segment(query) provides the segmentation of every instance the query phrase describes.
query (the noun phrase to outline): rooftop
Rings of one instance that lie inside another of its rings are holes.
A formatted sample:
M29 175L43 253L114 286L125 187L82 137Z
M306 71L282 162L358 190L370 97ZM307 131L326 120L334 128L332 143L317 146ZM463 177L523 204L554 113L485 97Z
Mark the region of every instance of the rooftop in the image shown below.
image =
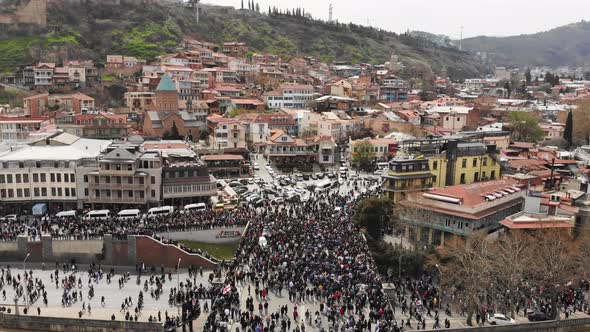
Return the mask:
M156 91L176 91L176 86L174 82L168 73L165 73L159 83L156 89Z

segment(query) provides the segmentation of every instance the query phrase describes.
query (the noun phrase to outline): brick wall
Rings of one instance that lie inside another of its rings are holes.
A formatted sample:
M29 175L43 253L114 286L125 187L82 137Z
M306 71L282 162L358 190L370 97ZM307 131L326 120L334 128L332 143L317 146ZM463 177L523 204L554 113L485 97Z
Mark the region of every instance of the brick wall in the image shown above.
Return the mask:
M159 242L149 237L139 236L136 239L136 259L137 263L144 263L148 266L158 266L162 265L171 268L176 266L180 257L181 259L181 267L187 267L191 265L195 265L202 266L206 268L212 268L216 266L215 263L197 254L190 254L182 250L175 246Z

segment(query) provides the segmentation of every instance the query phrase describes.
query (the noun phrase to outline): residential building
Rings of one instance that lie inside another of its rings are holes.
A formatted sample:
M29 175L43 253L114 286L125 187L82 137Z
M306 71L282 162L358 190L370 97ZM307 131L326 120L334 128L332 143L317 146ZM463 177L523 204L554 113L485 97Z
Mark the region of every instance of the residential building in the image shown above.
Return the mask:
M156 137L163 138L175 133L173 129L175 127L177 132L180 137L187 137L191 140L198 140L201 132L205 126L205 115L191 111L164 112L148 111L142 119L142 128L145 135L149 137Z
M209 136L209 144L212 149L243 149L247 147L246 142L246 130L239 120L223 117L217 114L213 114L207 117L207 124Z
M562 139L564 138L565 125L560 123L554 123L556 122L552 123L540 123L539 125L543 131L543 140L545 141L549 141L553 140Z
M487 233L492 233L502 228L500 222L506 218L522 210L525 192L515 180L504 179L464 185L458 185L434 189L424 193L416 193L408 195L406 199L400 202L402 209L400 215L402 221L408 223L405 233L419 242L443 246L446 236L453 235L466 236L477 231L483 231Z
M307 85L284 83L279 86L278 88L273 91L265 93L262 96L267 106L274 109L281 108L297 108L302 109L307 107L313 99L314 89L312 85Z
M41 91L47 91L53 84L53 77L56 65L53 63L39 63L33 68L34 74L34 88Z
M222 154L220 155L217 154L213 155L208 155L202 156L202 160L206 163L210 174L216 177L220 178L224 178L241 177L249 175L249 165L246 164L243 156L239 155L229 154Z
M429 168L434 176L433 183L435 187L442 187L463 184L470 184L476 182L499 179L501 167L497 161L495 155L496 149L495 145L488 145L477 140L452 140L441 139L437 140L408 140L399 143L399 149L408 155L419 156L423 156L429 160Z
M81 138L65 133L56 133L48 137L8 150L0 152L0 209L4 213L20 213L24 211L31 211L32 206L38 203L45 203L51 212L81 208L79 197L81 193L78 184L80 179L79 170L83 169L85 165L96 165L96 158L112 143L109 141Z
M127 142L109 144L106 150L98 159L98 166L88 170L82 176L83 180L81 184L82 190L79 199L93 209L114 208L118 209L131 208L148 208L160 205L162 182L161 182L163 163L161 154L157 152L144 152L139 143Z
M142 113L156 109L156 94L153 92L126 92L124 96L125 104L131 113Z
M308 145L301 139L292 137L282 130L273 130L267 142L263 153L266 159L280 167L283 166L294 166L299 169L304 168L309 168L313 162L317 161L317 154L312 149L308 149Z
M470 107L452 106L442 106L438 107L434 107L426 111L431 119L435 122L430 124L439 126L447 130L454 131L461 131L464 127L468 125L468 118L469 112L474 109Z
M542 193L530 190L527 190L527 194L525 198L524 210L508 216L499 223L509 232L528 232L551 229L553 231L565 230L567 232L573 231L576 226L576 218L579 211L579 208L560 202L561 196L553 195L548 199L544 199Z
M387 174L382 176L385 180L382 187L385 193L385 196L397 204L401 201L406 199L409 194L417 192L423 192L428 190L433 187L433 182L434 176L431 172L428 160L423 158L414 158L410 156L400 156L390 160Z
M123 115L98 112L100 113L78 114L70 114L56 118L56 122L57 128L67 133L80 137L98 139L118 139L128 137L128 132L131 126L127 122L127 115Z
M60 111L77 114L95 109L95 99L79 92L72 94L52 94L44 93L24 98L23 101L24 103L25 115L33 117L48 115L50 111Z
M308 145L312 148L312 150L317 156L317 162L321 165L333 165L337 162L336 157L337 145L333 137L323 136L315 136Z
M393 138L388 139L386 138L362 138L364 139L353 140L349 139L349 154L348 159L352 161L355 154L362 152L358 150L366 147L370 148L370 151L366 151L373 157L373 161L388 161L397 154L398 148L398 143L397 139Z
M162 205L183 206L187 204L202 202L209 203L211 196L215 196L217 193L215 176L210 175L206 163L198 157L194 151L184 141L149 141L143 143L142 147L145 152L158 152L162 157L163 162L162 175Z
M235 57L244 57L247 53L249 49L247 45L245 43L239 42L224 42L221 49L222 53L228 56Z
M28 143L39 138L33 134L43 131L54 123L53 118L43 117L12 117L0 116L0 141L10 144L23 143Z

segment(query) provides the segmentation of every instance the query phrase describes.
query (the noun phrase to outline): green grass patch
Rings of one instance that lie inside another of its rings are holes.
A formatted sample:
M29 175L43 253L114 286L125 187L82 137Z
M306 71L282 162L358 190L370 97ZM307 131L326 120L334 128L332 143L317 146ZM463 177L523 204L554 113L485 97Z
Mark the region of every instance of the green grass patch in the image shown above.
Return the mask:
M193 249L199 249L204 251L208 253L214 257L221 260L230 260L235 258L235 253L238 247L238 243L231 243L215 244L199 242L191 241L181 241L183 245Z
M104 75L100 77L103 82L111 82L115 80L115 78L113 76L109 75Z

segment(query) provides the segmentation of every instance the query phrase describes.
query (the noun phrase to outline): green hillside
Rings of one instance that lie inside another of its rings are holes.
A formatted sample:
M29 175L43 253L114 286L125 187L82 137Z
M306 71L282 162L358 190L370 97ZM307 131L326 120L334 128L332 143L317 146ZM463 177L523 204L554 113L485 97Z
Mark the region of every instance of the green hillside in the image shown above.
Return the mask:
M451 77L458 78L476 76L482 69L480 63L470 55L452 48L441 48L424 39L374 29L355 25L331 24L300 16L270 15L225 7L203 5L200 23L196 23L193 10L178 3L171 3L145 6L128 4L119 6L100 5L100 1L92 0L83 4L53 5L49 8L49 24L48 31L38 34L27 31L0 31L0 71L11 71L15 66L43 59L51 61L88 57L104 63L104 55L117 53L135 56L150 60L161 54L174 51L184 36L190 35L196 38L216 43L227 41L244 41L255 51L274 53L288 58L295 55L313 55L325 61L342 60L357 62L382 63L388 59L392 51L396 52L404 63L426 63L436 71L446 69Z
M563 66L584 66L590 64L590 22L581 22L560 27L547 31L534 34L505 37L476 37L463 40L463 46L466 50L490 53L495 62L505 65L530 66L548 66L552 67Z

